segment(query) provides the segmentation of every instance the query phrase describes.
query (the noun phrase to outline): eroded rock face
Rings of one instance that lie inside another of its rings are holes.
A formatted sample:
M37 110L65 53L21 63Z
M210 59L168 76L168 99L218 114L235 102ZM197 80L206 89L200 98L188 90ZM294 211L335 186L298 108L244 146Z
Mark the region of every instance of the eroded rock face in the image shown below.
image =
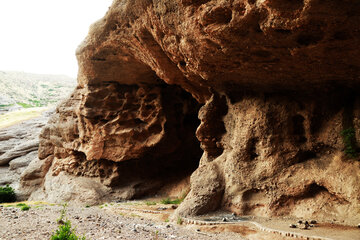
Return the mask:
M241 214L252 214L265 216L290 215L301 217L317 217L323 220L337 219L346 223L357 223L359 215L359 184L360 168L358 159L349 159L343 154L344 146L340 131L354 127L358 139L360 132L358 88L360 81L360 23L360 3L356 1L283 1L277 0L255 1L236 0L232 1L203 1L181 0L173 1L121 0L114 1L105 17L92 26L88 36L77 51L79 65L78 86L69 100L58 107L57 113L43 131L39 151L40 161L51 163L49 170L42 163L42 190L31 197L51 198L54 188L50 182L63 178L76 180L75 175L101 184L101 192L95 183L82 189L93 188L94 195L88 198L99 199L111 197L131 198L154 192L172 176L185 176L198 165L200 154L195 134L204 152L198 168L191 176L191 191L176 212L180 215L200 214L222 207ZM200 124L194 116L199 106L184 90L204 106L199 111ZM70 195L69 200L80 199L79 194ZM76 190L63 189L67 193Z

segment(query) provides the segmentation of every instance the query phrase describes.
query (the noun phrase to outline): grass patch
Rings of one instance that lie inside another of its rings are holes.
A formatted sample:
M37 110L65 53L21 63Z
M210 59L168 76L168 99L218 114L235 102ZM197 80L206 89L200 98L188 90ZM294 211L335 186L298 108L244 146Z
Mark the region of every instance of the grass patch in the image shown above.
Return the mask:
M31 207L25 204L24 206L21 206L21 209L20 207L21 211L28 211Z
M146 201L145 203L147 206L156 205L157 203L153 201Z
M18 105L24 108L30 108L35 107L33 105L25 103L19 102L17 102L17 106Z
M184 199L179 199L179 198L172 200L169 198L164 198L166 199L162 199L161 202L163 204L180 204L183 200Z

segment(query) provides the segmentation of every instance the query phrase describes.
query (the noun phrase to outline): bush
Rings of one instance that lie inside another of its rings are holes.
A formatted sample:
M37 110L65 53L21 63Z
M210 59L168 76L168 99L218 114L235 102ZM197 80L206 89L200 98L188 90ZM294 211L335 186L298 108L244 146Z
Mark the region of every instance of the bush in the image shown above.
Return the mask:
M13 188L8 185L4 186L6 187L0 187L0 203L13 202L17 201L16 200L16 196Z
M51 239L49 240L86 240L86 238L84 236L80 238L75 233L75 229L72 229L70 220L63 221L66 216L66 211L67 203L63 204L63 208L60 212L60 218L56 220L60 225L59 227L51 237Z
M355 158L358 156L357 145L356 147L355 131L353 128L350 128L343 130L341 133L345 147L345 151L344 149L346 155L351 158Z
M74 232L74 229L71 228L71 224L70 220L68 220L63 223L65 224L60 225L58 230L51 236L51 240L84 240L87 238L83 237L79 238Z

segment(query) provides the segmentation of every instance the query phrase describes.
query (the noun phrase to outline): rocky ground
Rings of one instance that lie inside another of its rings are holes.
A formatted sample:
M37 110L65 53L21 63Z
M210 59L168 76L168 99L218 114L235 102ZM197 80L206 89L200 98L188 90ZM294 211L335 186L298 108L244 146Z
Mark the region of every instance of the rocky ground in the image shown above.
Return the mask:
M249 222L234 224L201 225L197 222L189 223L184 219L170 219L174 209L174 205L165 205L158 202L140 201L130 201L117 203L113 202L97 206L68 206L65 218L71 221L72 227L76 228L77 236L85 236L87 240L137 239L213 239L264 240L316 239L329 240L359 240L359 230L355 228L328 224L318 224L317 227L309 230L289 229L287 225L291 219L271 219L263 220L257 219L263 229ZM32 239L36 240L49 239L58 226L57 221L63 208L62 204L51 204L40 202L27 202L31 208L27 211L22 211L14 204L4 204L0 208L0 240L27 240ZM284 233L278 234L283 231L302 234L306 238ZM270 227L271 231L263 230Z
M91 239L96 240L105 239L109 240L116 239L225 239L225 234L207 233L201 232L181 226L175 223L161 222L155 222L151 220L145 219L135 214L129 215L122 214L106 209L102 209L98 207L69 207L67 213L67 217L72 223L79 235L85 235L86 239ZM0 240L44 239L49 239L52 234L58 227L57 220L60 215L61 206L57 205L53 206L47 205L38 205L33 207L28 211L22 211L15 207L0 207Z

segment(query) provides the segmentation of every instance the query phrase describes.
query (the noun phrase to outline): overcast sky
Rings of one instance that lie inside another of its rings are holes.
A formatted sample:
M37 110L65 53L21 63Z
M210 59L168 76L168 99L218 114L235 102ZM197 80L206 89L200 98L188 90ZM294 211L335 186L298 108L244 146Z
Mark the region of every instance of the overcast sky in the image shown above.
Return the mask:
M97 20L103 17L113 0L0 0L0 70L11 70L35 73L56 74L64 74L72 77L76 77L78 68L75 53L76 48L86 36L90 25Z

